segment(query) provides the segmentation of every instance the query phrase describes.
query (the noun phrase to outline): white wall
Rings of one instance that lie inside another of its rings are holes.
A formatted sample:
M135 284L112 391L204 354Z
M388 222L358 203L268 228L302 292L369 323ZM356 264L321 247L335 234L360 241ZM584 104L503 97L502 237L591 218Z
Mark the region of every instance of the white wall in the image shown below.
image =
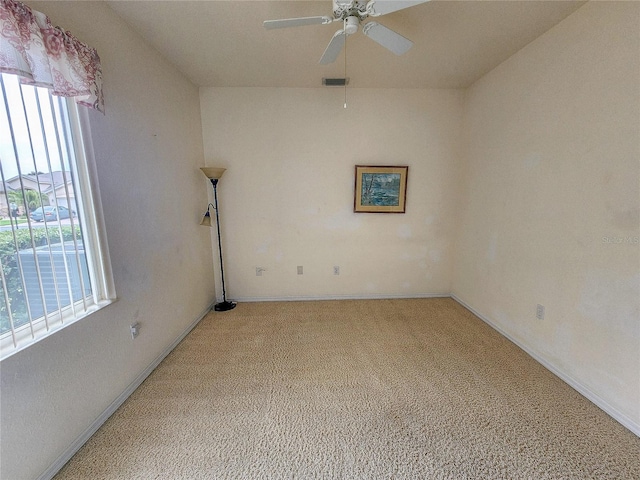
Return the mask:
M14 480L35 478L51 465L92 423L212 302L214 289L210 230L198 225L207 201L208 184L198 167L204 164L198 90L142 41L103 2L32 2L33 7L50 15L54 23L61 25L98 50L102 60L107 114L89 113L118 302L1 362L1 477ZM130 338L129 325L136 321L141 323L141 335L134 341Z
M209 164L228 168L218 186L223 237L228 297L236 300L411 296L450 293L454 207L458 185L456 179L461 129L463 92L452 90L392 90L348 89L348 109L343 109L343 88L294 89L290 88L201 88L201 102L205 155ZM377 214L353 213L355 164L409 165L406 214ZM340 276L333 276L333 266L340 266ZM256 276L256 267L266 268L261 277ZM303 266L303 275L297 275L296 266Z
M590 2L477 82L467 93L465 117L465 186L460 208L452 292L458 298L617 415L640 431L640 80L640 4L633 2ZM536 320L536 304L546 307L545 320Z

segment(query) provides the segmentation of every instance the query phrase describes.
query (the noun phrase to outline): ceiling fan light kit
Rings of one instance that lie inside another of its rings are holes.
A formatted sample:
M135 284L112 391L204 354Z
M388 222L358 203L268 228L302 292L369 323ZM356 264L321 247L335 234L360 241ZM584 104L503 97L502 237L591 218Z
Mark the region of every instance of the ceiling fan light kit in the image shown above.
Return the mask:
M344 31L348 36L357 32L360 24L360 20L357 16L353 15L352 15L345 18L344 23Z

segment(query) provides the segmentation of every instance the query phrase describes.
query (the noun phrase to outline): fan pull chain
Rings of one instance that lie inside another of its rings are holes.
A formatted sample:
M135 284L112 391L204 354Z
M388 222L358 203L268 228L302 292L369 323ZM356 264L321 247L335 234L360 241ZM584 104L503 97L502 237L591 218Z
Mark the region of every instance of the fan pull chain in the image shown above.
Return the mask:
M344 56L344 109L348 108L347 107L347 42L348 35L346 33L346 19L345 21L345 35Z

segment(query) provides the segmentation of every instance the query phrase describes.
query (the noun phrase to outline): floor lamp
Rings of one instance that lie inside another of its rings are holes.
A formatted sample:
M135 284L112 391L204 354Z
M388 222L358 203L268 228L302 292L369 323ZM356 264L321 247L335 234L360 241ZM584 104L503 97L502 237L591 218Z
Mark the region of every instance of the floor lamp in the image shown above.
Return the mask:
M236 307L236 303L227 301L226 294L224 274L223 259L220 230L219 213L217 195L217 185L218 181L224 172L225 168L205 167L201 169L205 176L210 179L214 192L214 204L209 204L200 225L212 226L210 211L210 207L214 208L216 216L216 220L218 244L220 265L223 296L223 301L215 304L214 309L216 311L227 311Z

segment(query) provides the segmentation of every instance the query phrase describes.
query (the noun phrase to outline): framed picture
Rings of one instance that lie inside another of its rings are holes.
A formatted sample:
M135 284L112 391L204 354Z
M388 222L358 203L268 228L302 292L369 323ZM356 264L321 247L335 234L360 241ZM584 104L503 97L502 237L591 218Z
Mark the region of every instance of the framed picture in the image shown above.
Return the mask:
M405 213L408 166L369 166L355 165L355 188L354 211L370 213Z

